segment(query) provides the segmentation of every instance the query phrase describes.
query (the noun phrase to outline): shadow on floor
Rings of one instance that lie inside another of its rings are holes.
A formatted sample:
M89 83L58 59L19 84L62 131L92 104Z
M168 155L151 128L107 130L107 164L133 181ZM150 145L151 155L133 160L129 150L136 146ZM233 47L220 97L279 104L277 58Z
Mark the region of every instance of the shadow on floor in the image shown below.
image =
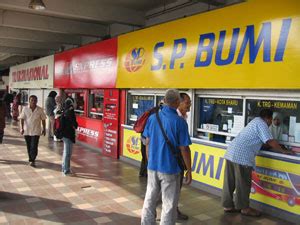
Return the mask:
M37 219L41 219L54 222L67 223L77 222L79 221L85 224L97 224L96 221L108 221L103 224L115 224L130 225L140 224L140 218L123 214L106 212L100 212L83 209L74 208L69 202L44 198L27 195L23 195L14 193L6 192L0 192L0 211L7 213L21 215L20 219L25 219L29 217ZM32 209L36 209L36 211L32 213ZM47 208L49 210L40 210Z

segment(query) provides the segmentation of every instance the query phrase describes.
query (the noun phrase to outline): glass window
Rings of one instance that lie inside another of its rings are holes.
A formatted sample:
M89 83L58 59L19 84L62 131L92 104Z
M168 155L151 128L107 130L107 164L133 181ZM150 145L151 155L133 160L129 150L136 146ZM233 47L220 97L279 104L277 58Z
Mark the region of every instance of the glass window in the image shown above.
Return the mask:
M74 110L76 115L84 115L84 93L82 91L74 92L68 91L67 94L69 97L73 98L74 102Z
M104 97L104 90L91 90L89 97L89 103L90 101L89 108L89 117L92 118L98 119L102 119L103 115L103 111Z
M156 104L157 106L161 104L159 103L162 103L164 100L164 96L156 96Z
M244 127L243 106L243 99L216 98L198 97L196 102L197 106L196 108L198 112L196 112L196 127L197 125L196 133L197 137L208 140L225 143L230 140Z
M128 93L127 112L127 124L129 125L133 125L134 123L141 114L147 110L152 108L153 106L154 108L154 95L135 95Z
M260 111L264 108L270 108L273 112L273 117L272 124L269 128L274 138L280 141L294 143L300 143L300 112L299 101L270 100L254 100L246 99L246 123L248 123L255 117L259 116Z

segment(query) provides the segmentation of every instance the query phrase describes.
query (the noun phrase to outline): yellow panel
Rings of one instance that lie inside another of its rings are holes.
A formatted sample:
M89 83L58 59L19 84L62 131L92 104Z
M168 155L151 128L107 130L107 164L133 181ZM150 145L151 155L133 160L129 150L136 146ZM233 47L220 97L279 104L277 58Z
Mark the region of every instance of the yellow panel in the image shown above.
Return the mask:
M300 71L300 47L299 43L300 31L300 0L250 0L243 3L204 13L152 27L120 36L118 40L118 69L117 88L228 88L257 89L268 88L291 89L300 88L300 81L299 77Z

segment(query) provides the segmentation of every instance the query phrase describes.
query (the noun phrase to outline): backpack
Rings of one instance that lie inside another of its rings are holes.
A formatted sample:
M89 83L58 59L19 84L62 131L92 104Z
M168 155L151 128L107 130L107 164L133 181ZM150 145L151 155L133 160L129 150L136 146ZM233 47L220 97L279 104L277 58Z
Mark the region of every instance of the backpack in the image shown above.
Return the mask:
M160 108L160 106L155 106L157 107L154 107L144 112L135 122L133 128L134 131L138 133L142 133L143 132L146 125L148 119L150 115L152 115L154 113L158 112Z
M55 118L54 123L54 135L55 135L57 139L62 139L63 137L63 132L62 119L63 115L62 115L57 118Z

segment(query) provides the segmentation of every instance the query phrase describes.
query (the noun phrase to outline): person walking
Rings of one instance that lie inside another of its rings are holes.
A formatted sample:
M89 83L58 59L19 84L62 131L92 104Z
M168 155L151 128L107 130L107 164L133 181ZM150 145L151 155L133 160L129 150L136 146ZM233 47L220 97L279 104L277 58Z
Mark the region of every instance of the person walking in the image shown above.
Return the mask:
M48 96L45 103L45 108L46 114L48 118L48 138L53 138L54 134L54 121L55 119L54 114L54 110L56 106L55 98L57 94L55 91L51 91Z
M176 215L180 186L180 175L181 169L176 158L165 139L155 113L148 118L143 135L146 139L146 151L148 158L148 173L147 188L142 212L141 225L151 225L156 224L156 210L157 200L160 194L162 194L162 211L160 223L162 225L174 225L176 221ZM183 158L187 168L186 177L186 183L190 184L192 179L191 168L191 159L187 152L187 148L191 143L187 124L185 120L178 116L176 109L178 108L180 96L178 91L174 89L170 89L166 92L164 100L165 104L162 108L158 115L169 140Z
M14 98L12 106L12 117L14 121L18 121L19 114L20 110L19 107L21 104L21 93L18 93Z
M62 172L64 176L73 174L70 168L70 159L71 161L73 143L75 143L75 130L77 129L78 125L75 114L72 100L68 99L67 99L64 105L64 111L61 120L62 131L63 137L64 147L63 151L62 164Z
M5 125L6 109L5 103L1 98L0 100L0 144L2 144L4 135L4 130L6 125Z
M222 203L225 213L239 212L243 215L256 217L262 214L249 206L249 198L251 187L251 183L252 171L255 166L255 158L264 143L265 144L269 145L273 151L286 154L292 154L292 152L284 149L278 143L272 136L269 127L272 123L272 116L273 112L269 109L264 109L260 111L260 116L253 119L238 135L229 145L225 154L226 164L224 174L224 180L222 194ZM233 199L234 191L236 196L234 203Z
M57 120L61 118L59 117L61 117L63 113L62 98L61 96L56 96L55 98L56 106L53 112L54 112L54 119ZM62 140L56 137L54 133L54 141L62 141Z
M45 114L43 109L37 105L37 100L38 102L37 96L33 95L32 94L29 98L29 105L26 107L24 107L19 117L20 121L20 133L25 136L24 137L26 142L30 166L34 167L36 166L35 161L38 154L38 147L39 139L41 134L45 136L46 134L46 114ZM42 131L41 128L41 123L42 125Z
M12 119L11 112L11 103L13 103L13 98L14 100L13 94L6 92L6 94L5 94L3 99L4 101L4 103L6 107L6 118L10 121Z

